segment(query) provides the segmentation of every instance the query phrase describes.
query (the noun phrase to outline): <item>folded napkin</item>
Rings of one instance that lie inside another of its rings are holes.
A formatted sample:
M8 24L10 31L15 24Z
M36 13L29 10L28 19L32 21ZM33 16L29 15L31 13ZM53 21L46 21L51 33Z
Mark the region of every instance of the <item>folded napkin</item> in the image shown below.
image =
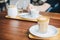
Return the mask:
M36 37L38 36L32 35L30 32L29 35L28 34L29 38L33 39L44 40L60 40L60 28L58 28L58 34L57 35L52 37L46 38Z

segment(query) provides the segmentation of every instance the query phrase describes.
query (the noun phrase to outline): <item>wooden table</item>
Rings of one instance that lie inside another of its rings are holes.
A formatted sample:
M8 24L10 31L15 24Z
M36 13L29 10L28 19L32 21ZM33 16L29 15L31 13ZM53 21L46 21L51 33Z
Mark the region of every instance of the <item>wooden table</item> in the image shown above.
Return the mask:
M28 32L28 29L33 25L38 24L36 22L32 22L19 20L7 19L6 20L5 16L7 13L6 12L2 12L1 14L0 12L0 40L35 40L33 39L28 38L28 34L27 36ZM50 16L52 16L50 20L50 24L58 28L60 28L60 14L56 13L43 12L40 14L47 16L45 15ZM54 38L56 39L50 39L53 40L58 40L59 39L60 40L60 38L56 37ZM58 18L58 19L57 20L57 18Z

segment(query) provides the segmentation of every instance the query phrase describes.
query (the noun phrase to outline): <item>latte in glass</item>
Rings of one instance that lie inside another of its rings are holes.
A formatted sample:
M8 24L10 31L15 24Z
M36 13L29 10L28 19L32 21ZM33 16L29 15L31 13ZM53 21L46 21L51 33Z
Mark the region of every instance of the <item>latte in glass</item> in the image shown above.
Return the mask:
M39 32L44 33L48 32L47 31L47 30L49 23L49 17L43 16L39 16L37 19L39 27Z

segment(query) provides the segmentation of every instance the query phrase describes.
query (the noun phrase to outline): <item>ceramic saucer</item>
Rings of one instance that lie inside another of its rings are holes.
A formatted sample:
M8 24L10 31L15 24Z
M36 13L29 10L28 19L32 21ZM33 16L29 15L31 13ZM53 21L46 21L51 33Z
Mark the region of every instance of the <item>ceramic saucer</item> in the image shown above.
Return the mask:
M46 33L41 33L37 30L39 30L39 26L37 25L32 25L34 26L30 27L29 32L34 35L38 37L43 37L44 38L56 36L57 32L57 31L56 27L55 27L51 25L48 26L48 29Z
M33 19L37 19L33 17L28 13L22 13L18 15L23 18Z

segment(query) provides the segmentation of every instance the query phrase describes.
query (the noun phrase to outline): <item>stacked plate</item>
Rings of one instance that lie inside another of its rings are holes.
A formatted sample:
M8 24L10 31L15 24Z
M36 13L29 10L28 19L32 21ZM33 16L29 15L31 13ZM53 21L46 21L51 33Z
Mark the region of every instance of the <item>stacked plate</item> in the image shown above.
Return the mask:
M22 13L18 15L21 17L27 19L36 19L36 18L31 16L31 14L27 13Z
M39 30L39 26L38 25L34 25L30 27L29 32L30 32L29 37L32 38L39 39L43 38L41 39L46 38L48 38L56 36L58 32L56 28L57 27L55 27L51 25L48 26L48 29L46 33L40 33Z

